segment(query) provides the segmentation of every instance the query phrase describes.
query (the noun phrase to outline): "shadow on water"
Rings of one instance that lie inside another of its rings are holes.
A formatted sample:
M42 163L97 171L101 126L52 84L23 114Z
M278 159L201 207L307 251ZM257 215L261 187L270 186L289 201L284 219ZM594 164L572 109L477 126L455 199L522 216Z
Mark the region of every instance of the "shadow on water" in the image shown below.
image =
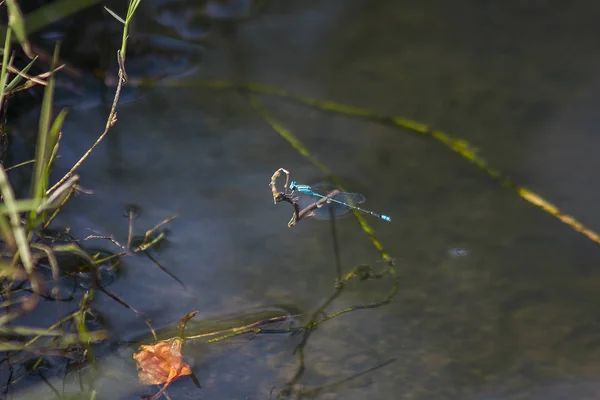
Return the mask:
M350 313L318 326L305 349L306 370L300 383L313 388L343 379L395 358L397 362L313 395L318 398L507 399L585 399L598 398L600 275L595 267L600 259L598 247L496 184L471 165L430 140L373 123L322 113L288 102L264 98L264 105L353 191L365 194L367 208L388 212L393 222L368 220L397 263L401 289L393 302L383 307ZM237 25L222 17L214 31L193 4L160 8L171 2L146 1L138 28L151 38L168 35L196 57L157 58L176 66L173 76L260 81L305 95L403 115L455 134L477 144L487 160L522 183L536 189L595 228L600 227L595 205L600 196L594 185L597 100L593 92L598 80L596 5L584 2L554 2L543 4L462 2L460 6L437 0L409 4L393 1L300 1L274 2ZM150 89L131 88L133 101L121 107L112 142L98 149L81 169L82 185L95 193L76 197L56 221L74 236L111 235L120 243L128 237L128 225L121 215L125 204L139 204L143 212L136 221L138 235L176 213L179 217L169 224L168 246L152 254L156 261L184 283L185 289L146 257L125 257L110 290L138 310L157 327L168 326L193 309L205 316L226 315L251 307L284 304L308 314L332 293L337 274L329 222L309 219L289 230L290 208L273 206L268 184L272 172L284 165L300 183L312 184L326 177L278 136L239 93L198 88L160 87ZM296 372L297 360L292 352L300 336L262 336L225 351L190 346L190 353L202 390L183 378L167 390L173 398L268 399L273 387L280 389ZM105 110L92 94L71 111L65 127L57 174L63 173L90 146L104 126ZM341 269L345 272L360 264L374 265L379 256L353 217L336 220ZM148 333L142 319L104 295L93 299L117 342L128 342ZM105 352L110 376L123 375L123 398L137 398L131 349ZM336 302L336 309L378 301L389 289L389 282L376 281L349 286ZM140 72L160 54L159 50L140 62ZM89 245L120 251L104 240Z

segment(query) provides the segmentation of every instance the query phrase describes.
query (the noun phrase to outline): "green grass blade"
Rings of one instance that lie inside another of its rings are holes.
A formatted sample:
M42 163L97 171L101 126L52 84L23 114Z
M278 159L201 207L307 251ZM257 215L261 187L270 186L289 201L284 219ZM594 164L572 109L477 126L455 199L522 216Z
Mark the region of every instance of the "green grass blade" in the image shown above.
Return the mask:
M19 213L16 209L16 202L13 191L4 169L0 164L0 193L2 194L4 202L7 208L7 212L9 219L12 231L19 254L26 272L30 275L33 271L33 260L24 227L21 224Z
M50 129L49 134L47 146L49 151L48 157L45 164L46 169L44 175L49 177L51 170L52 166L58 152L59 140L60 133L65 119L67 115L67 110L63 108L55 119Z
M49 3L24 16L24 21L26 32L29 35L36 32L54 22L58 21L83 9L100 2L100 0L58 0ZM0 26L0 38L4 38L8 28Z
M55 330L43 328L35 328L19 326L12 327L0 327L0 335L14 335L35 336L33 335L42 336L47 336L56 337L63 336L64 332L59 330Z
M15 200L9 208L6 204L0 204L0 214L9 214L9 212L14 211L20 213L25 212L29 212L38 209L43 202L41 199L25 199L21 200Z
M16 0L6 0L6 4L8 9L8 23L14 32L24 51L30 58L33 58L30 45L27 39L27 34L25 26L25 22L23 16Z
M109 14L115 18L115 19L123 24L125 24L125 20L124 20L117 14L113 11L108 8L109 7L104 6L104 8Z
M10 83L6 86L5 91L6 93L10 93L19 83L23 78L23 76L19 74L17 74ZM31 68L38 57L36 55L29 63L28 65L24 67L21 71L22 74L27 74L28 70Z
M128 35L129 33L129 25L132 20L135 13L141 1L142 0L130 0L125 21L125 26L123 31L122 40L122 45L119 53L122 57L122 61L124 61L126 52Z
M52 141L57 139L57 133L55 133L53 138L52 128L58 125L56 123L50 126L51 120L54 90L54 73L49 78L44 94L41 109L38 128L38 135L36 147L36 153L31 194L34 199L41 199L46 193L48 185L50 169L49 164L50 158L55 145ZM38 215L36 212L32 211L29 216L28 223L28 230L32 229L36 223ZM53 69L56 64L60 47L57 45L54 52L52 67ZM61 125L64 118L64 114L62 111L57 119Z
M2 64L0 68L0 108L4 104L4 100L6 83L8 79L8 71L7 69L9 64L10 52L10 44L12 28L11 30L9 26L6 33L5 42L3 52Z
M73 185L77 182L79 176L75 175L58 188L54 190L50 196L45 196L40 199L22 199L14 200L10 205L0 203L0 216L8 215L12 212L23 213L32 212L41 213L41 212L53 209L58 208L68 194ZM2 225L7 221L0 218L0 235L4 234L3 229L9 225Z
M130 0L127 13L126 19L126 23L129 23L131 20L141 2L141 0Z
M34 160L29 160L17 164L7 168L5 168L5 171L9 171L13 169L19 168L26 165L31 164L32 164L36 161Z
M26 344L16 343L0 343L0 352L24 350L27 350L31 352L38 352L42 353L54 349L62 349L81 344L80 336L75 334L66 334L61 336L59 342L54 342L49 346L29 346ZM88 343L96 343L105 340L109 337L107 331L100 330L98 331L87 332L85 338Z
M0 214L0 235L5 245L10 249L15 249L15 240L12 231L11 231L9 222L7 220L5 215ZM5 264L0 263L0 278L3 276ZM1 206L4 207L4 205Z
M52 250L56 253L63 252L70 253L83 259L87 261L92 267L96 267L96 261L93 260L88 253L87 253L76 244L74 243L69 243L71 244L53 246Z

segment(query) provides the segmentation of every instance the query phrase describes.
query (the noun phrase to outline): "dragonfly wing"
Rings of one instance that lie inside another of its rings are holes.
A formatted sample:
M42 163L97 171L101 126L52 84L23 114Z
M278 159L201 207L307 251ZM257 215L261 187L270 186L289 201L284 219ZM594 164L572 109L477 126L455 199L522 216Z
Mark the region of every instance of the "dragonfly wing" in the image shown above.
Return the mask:
M357 193L341 193L332 197L333 202L325 203L319 208L314 209L314 218L321 219L330 219L333 213L333 217L340 217L348 213L352 210L345 205L337 202L348 204L357 205L365 201L365 197L361 194ZM302 209L320 200L319 197L307 194L300 194L297 202L301 209Z
M353 205L357 205L365 202L366 199L365 196L359 193L348 193L344 192L332 197L334 198L332 199L336 200L349 204Z
M318 193L326 195L327 194L338 188L335 184L328 182L321 182L314 184L310 185L310 188L314 191Z
M332 198L339 200L343 202L348 202L350 201L354 204L359 204L365 201L365 196L359 193L342 192ZM325 196L335 190L338 190L336 185L328 182L321 182L310 186L310 189L315 192L324 196Z

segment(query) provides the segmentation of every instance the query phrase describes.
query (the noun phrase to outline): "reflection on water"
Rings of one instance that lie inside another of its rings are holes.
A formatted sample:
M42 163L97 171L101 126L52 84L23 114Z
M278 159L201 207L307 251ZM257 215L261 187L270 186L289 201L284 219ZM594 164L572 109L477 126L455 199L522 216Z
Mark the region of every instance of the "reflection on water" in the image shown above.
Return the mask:
M319 398L506 399L577 399L598 398L598 326L600 248L490 181L484 174L434 142L380 125L326 114L270 98L265 105L338 175L352 178L350 190L365 194L372 209L389 211L395 222L371 221L386 249L396 258L402 286L394 301L385 307L346 314L325 323L312 335L306 350L306 372L301 383L311 387L342 379L396 357L397 362L321 394ZM562 149L543 145L550 134L572 145L572 158L592 159L593 152L585 151L594 123L579 127L577 136L569 136L569 120L555 118L597 74L597 37L594 4L564 2L537 6L516 1L496 3L467 2L459 7L435 0L409 4L390 0L375 2L275 2L258 18L239 25L234 33L215 37L195 77L258 80L303 94L402 115L441 128L476 144L485 158L526 185L554 195L576 215L592 214L596 201L588 200L588 210L570 207L597 196L585 171L569 169L570 157L548 169ZM95 191L93 196L78 196L58 222L83 236L88 228L126 238L128 229L120 215L124 204L139 203L145 211L138 221L140 233L176 212L180 217L170 225L169 246L156 257L186 284L187 291L144 258L125 258L122 267L126 273L110 288L162 326L194 309L223 314L252 305L289 303L308 313L332 292L336 275L329 223L310 219L288 229L289 209L273 206L268 185L271 172L284 164L300 182L317 182L325 177L267 127L240 94L203 89L165 88L149 90L143 100L121 108L113 134L119 140L115 149L100 148L82 169L82 185ZM292 354L296 340L262 338L261 350L253 356L235 353L193 366L207 398L267 398L272 387L281 388L294 372L297 360ZM98 108L71 112L67 123L58 168L63 172L93 141L103 127L105 115ZM377 261L378 254L353 218L337 222L343 269ZM328 311L379 300L390 289L387 281L352 284ZM118 338L129 339L131 330L143 330L130 311L101 296L96 306L104 310ZM198 395L190 382L178 381L169 391L174 398ZM577 176L583 183L575 188L552 179L562 166L571 172L561 182ZM580 112L593 123L596 113L592 106ZM120 167L110 170L116 148L120 153Z

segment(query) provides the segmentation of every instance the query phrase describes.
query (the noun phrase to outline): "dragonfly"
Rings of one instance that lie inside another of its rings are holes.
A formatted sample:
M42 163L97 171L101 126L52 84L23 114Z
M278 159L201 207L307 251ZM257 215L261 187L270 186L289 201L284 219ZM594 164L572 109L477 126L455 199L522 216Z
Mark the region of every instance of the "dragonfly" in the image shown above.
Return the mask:
M303 185L297 184L294 180L289 184L289 189L293 194L298 193L306 196L300 196L297 201L300 207L303 208L315 202L315 198L328 198L326 204L330 207L323 207L314 210L314 217L323 219L330 218L332 213L335 216L341 216L348 213L352 210L356 210L376 217L386 221L391 222L391 217L361 208L356 205L365 202L365 196L359 193L353 193L341 192L329 198L326 195L337 188L329 183L325 182L312 185Z

